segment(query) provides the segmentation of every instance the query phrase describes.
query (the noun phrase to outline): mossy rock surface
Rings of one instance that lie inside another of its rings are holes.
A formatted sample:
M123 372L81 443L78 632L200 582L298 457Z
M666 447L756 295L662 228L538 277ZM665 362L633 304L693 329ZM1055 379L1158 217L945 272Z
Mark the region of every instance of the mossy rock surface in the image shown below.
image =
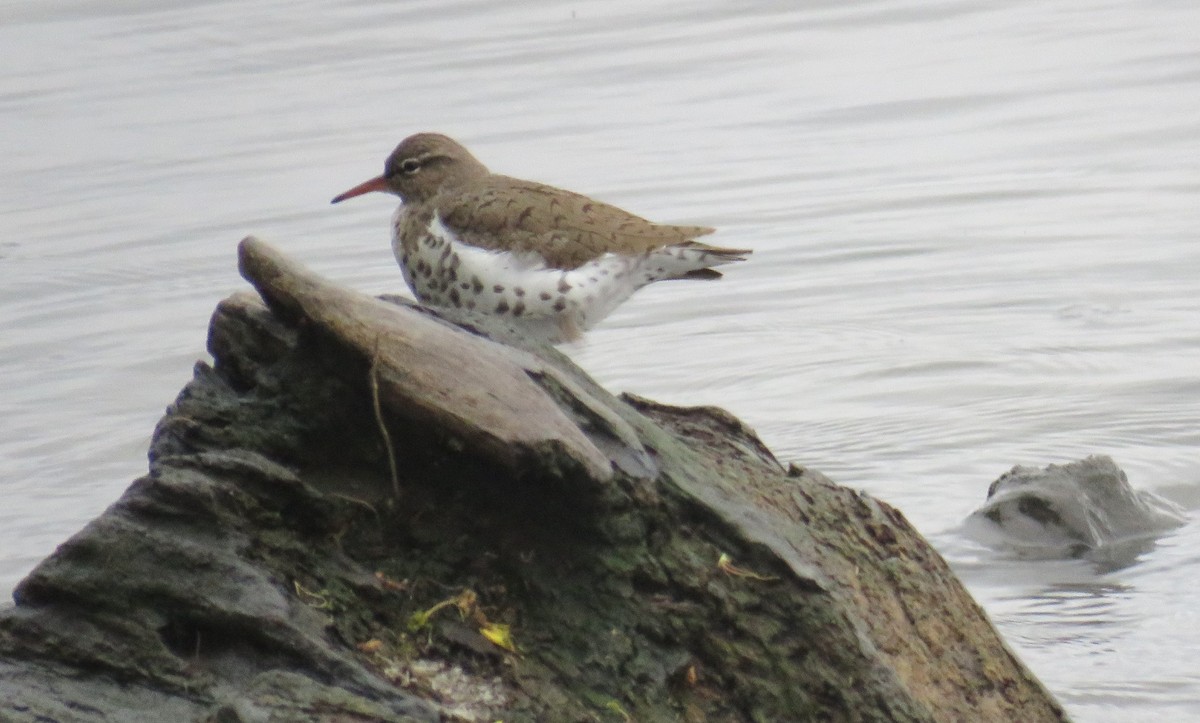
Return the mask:
M17 607L0 612L0 718L16 720L787 721L1064 720L1062 709L1007 648L943 561L893 508L801 468L782 466L746 426L721 409L670 407L632 396L614 397L554 349L507 347L446 324L418 309L357 294L320 279L261 242L250 238L240 247L242 270L261 296L241 292L219 304L209 331L213 365L201 364L155 431L149 474L30 574L17 588Z

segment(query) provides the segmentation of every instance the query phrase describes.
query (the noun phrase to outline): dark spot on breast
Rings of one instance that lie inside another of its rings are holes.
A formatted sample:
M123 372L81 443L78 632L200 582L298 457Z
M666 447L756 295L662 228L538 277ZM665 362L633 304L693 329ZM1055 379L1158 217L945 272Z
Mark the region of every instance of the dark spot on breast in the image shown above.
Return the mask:
M539 298L543 301L549 301L553 296L548 292L543 291L539 293Z
M459 287L464 291L466 291L470 289L471 288L469 283L464 281L459 283Z
M590 283L594 284L598 282L598 278L594 276L592 276L588 279Z
M476 301L473 299L469 299L466 304L466 308L470 310L474 310L476 306Z
M515 305L512 310L512 314L516 317L521 316L524 312L526 307L522 302L518 301Z
M450 254L453 249L447 243L444 247L440 255L440 259L444 261Z
M564 294L571 290L572 285L566 281L565 275L558 281L557 289L559 292Z
M560 312L566 309L566 302L565 297L560 296L556 300L553 306L553 308L556 312Z
M497 284L492 287L493 293L499 294L504 292L505 288L503 285Z
M509 306L506 300L502 299L495 308L495 313L503 314L509 311Z
M446 277L448 278L449 282L453 282L457 280L457 271L453 268L451 268L446 271Z
M457 289L451 289L449 297L452 304L457 308L461 308L461 299L459 293Z
M451 256L450 261L450 269L457 269L461 262L459 255L456 253Z
M476 295L482 291L483 285L481 281L477 275L473 275L471 281L471 286Z
M524 289L520 287L517 287L513 290L517 297L523 297L526 293Z

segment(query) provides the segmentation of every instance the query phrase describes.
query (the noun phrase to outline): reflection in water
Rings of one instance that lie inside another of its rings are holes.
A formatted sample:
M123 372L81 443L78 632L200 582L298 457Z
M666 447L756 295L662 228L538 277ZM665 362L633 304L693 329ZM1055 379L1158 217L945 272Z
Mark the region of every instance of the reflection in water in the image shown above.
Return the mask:
M369 292L403 287L387 245L386 199L333 213L326 203L348 181L378 172L378 149L411 132L434 129L462 139L496 170L577 190L658 220L719 226L713 243L756 250L722 282L644 290L570 353L605 384L669 402L719 404L747 420L779 454L895 503L944 550L1023 657L1081 720L1178 719L1182 699L1199 699L1200 619L1179 582L1200 573L1200 529L1188 524L1129 567L975 559L951 531L1003 469L1110 454L1142 485L1183 502L1199 499L1200 395L1200 204L1200 55L1194 51L1200 4L958 3L693 4L688 11L630 3L472 3L154 2L99 1L81 4L24 3L0 19L0 165L0 416L8 425L0 443L6 509L0 512L0 587L9 588L33 563L108 504L144 466L145 437L203 352L204 327L216 300L243 286L233 268L233 247L246 232L263 234L325 275ZM1113 586L1112 608L1089 607L1067 594L1032 626L1015 614L1049 588L1091 581ZM1096 644L1076 647L1062 638L1090 627Z
M1033 561L999 554L950 531L931 540L942 551L1005 636L1071 711L1084 711L1083 720L1139 720L1142 710L1159 709L1172 720L1191 720L1195 712L1195 692L1200 683L1200 668L1186 660L1193 630L1200 621L1200 614L1194 604L1194 586L1179 584L1179 576L1200 565L1200 555L1192 549L1200 524L1194 521L1184 530L1153 540L1134 541L1078 559ZM1044 672L1048 670L1070 675L1077 685L1057 686Z
M1099 650L1118 650L1120 638L1137 617L1125 607L1131 597L1132 589L1124 585L1095 581L1090 583L1057 583L1036 592L1024 595L1019 599L1000 600L1002 606L1006 601L1020 607L1004 616L1004 625L1012 631L1008 636L1013 642L1031 647L1060 649L1064 646L1089 647Z

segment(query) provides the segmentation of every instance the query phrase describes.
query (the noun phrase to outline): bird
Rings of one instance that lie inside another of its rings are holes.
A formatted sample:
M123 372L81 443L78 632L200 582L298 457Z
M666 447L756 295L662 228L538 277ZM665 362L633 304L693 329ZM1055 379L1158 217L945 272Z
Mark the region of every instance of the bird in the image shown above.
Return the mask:
M418 133L405 138L387 158L382 173L332 198L334 204L371 192L393 193L402 200L392 219L392 249L408 286L420 303L452 321L551 345L576 341L638 290L655 281L674 279L718 279L723 275L712 267L744 260L752 251L711 246L694 240L715 231L709 227L654 223L615 206L564 189L493 173L458 142L440 133Z

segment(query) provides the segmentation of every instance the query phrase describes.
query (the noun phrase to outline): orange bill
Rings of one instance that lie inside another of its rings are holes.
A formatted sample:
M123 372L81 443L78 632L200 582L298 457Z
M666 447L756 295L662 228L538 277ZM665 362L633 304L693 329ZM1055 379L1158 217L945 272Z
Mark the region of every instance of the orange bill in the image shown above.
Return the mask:
M386 191L388 187L387 179L381 175L360 184L333 198L331 202L335 204L341 201L370 192L382 191Z

